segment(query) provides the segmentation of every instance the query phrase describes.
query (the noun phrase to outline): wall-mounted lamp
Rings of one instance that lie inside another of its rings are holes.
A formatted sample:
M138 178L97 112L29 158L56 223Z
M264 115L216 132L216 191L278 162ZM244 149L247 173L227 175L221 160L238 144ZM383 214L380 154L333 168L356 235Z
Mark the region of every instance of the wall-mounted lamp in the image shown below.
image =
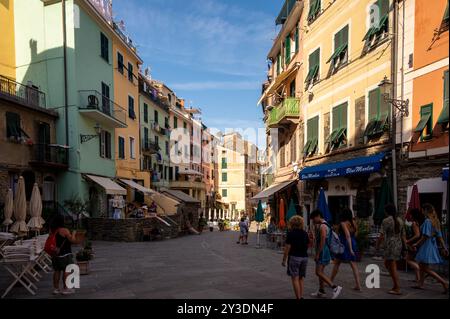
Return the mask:
M80 134L80 138L81 144L85 143L95 138L99 137L102 131L102 128L99 123L95 123L97 124L94 127L94 129L97 134L95 135L84 135Z
M381 93L384 98L385 102L392 104L399 112L401 116L408 117L409 115L409 99L405 100L391 99L390 96L390 91L392 87L392 82L385 76L384 78L379 85L378 85L381 90Z

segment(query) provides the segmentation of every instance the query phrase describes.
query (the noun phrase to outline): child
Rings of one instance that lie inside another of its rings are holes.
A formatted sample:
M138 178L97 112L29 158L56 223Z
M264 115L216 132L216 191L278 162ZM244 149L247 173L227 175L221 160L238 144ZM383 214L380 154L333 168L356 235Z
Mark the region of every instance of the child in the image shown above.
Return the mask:
M248 245L247 238L248 240L248 225L244 217L242 217L240 223L239 222L240 234L239 239L237 243L237 244Z

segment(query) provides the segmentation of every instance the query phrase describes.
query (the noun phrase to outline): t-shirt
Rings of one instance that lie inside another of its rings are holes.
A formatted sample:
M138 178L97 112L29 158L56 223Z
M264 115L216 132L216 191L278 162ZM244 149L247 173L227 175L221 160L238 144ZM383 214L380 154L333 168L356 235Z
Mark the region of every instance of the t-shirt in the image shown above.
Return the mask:
M308 257L307 253L309 241L309 237L306 231L298 229L296 229L289 232L288 233L286 239L286 244L291 246L289 254L289 256L300 257Z

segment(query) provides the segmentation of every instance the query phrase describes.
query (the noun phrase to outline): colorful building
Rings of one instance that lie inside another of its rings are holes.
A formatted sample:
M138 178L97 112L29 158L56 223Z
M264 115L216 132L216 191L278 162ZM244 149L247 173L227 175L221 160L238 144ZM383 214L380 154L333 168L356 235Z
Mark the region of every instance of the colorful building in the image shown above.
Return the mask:
M2 48L0 51L0 75L15 80L15 69L16 65L15 60L15 30L14 21L14 0L0 0L0 30L2 30L2 35L0 38L0 48Z

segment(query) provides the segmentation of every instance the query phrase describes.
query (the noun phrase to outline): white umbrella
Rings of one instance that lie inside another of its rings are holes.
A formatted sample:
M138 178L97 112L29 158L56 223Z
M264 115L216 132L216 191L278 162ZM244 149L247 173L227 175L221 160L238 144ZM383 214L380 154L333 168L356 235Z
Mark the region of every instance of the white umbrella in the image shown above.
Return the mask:
M5 200L4 217L3 225L4 225L7 227L13 223L12 219L11 218L13 214L14 206L13 197L13 193L12 189L8 189Z
M45 221L42 217L42 201L39 189L37 183L35 183L33 189L31 198L30 203L30 213L31 217L27 225L28 225L29 228L40 230L45 222Z
M26 203L25 184L22 175L19 179L14 204L14 216L16 221L11 227L10 232L19 233L27 232L28 228L26 222L25 223L26 217L26 213L27 207Z

